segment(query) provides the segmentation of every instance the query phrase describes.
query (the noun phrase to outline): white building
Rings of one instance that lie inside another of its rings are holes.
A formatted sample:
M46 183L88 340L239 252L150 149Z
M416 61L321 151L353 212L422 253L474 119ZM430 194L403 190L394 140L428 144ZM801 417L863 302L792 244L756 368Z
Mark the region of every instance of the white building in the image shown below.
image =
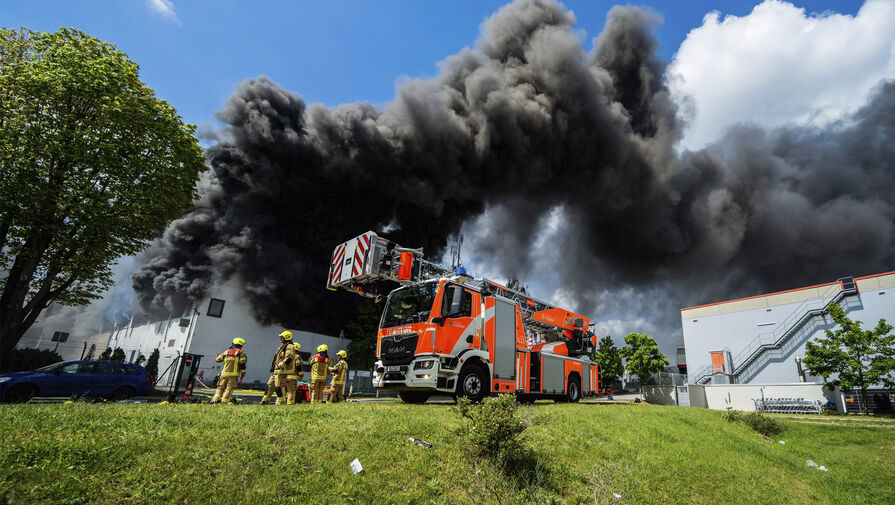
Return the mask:
M246 343L243 348L248 357L246 378L242 383L249 384L255 381L266 383L273 354L280 344L278 335L285 329L292 331L294 341L299 343L306 362L307 357L315 353L317 345L326 344L332 357L340 349L347 349L349 340L295 329L260 325L251 315L248 301L243 298L238 286L226 284L216 288L211 295L201 300L183 316L140 324L136 322L114 330L74 341L74 337L67 339L63 346L40 336L36 348L56 350L66 359L79 359L84 346L83 342L96 343L95 360L106 347L124 349L127 362L134 362L141 354L147 357L158 347L160 353L158 370L161 375L178 357L186 353L202 355L199 368L209 385L220 370L220 364L215 362L215 356L229 347L235 337L245 338ZM166 385L174 379L171 372L161 376L160 385ZM36 347L33 343L27 347Z
M857 278L844 278L830 283L681 309L681 314L689 381L692 385L705 383L768 384L797 383L803 380L799 373L800 359L805 356L806 341L825 335L823 331L837 326L823 310L831 301L841 303L850 319L863 322L863 329L872 329L880 319L895 320L895 271ZM808 382L822 382L821 377L812 377L804 370L804 380Z

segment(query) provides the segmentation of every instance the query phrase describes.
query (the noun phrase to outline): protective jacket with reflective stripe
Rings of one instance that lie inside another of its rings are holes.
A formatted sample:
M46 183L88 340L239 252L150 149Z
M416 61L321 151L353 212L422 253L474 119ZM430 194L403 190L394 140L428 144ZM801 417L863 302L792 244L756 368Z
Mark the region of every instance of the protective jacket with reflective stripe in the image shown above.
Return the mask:
M311 381L325 380L327 375L327 368L334 362L329 358L316 354L311 357L309 361L311 365Z
M344 384L345 382L348 369L348 365L346 360L340 359L335 365L330 368L330 371L333 375L332 384Z
M238 376L246 370L247 356L243 350L238 348L230 348L216 356L216 362L223 362L221 377L233 377Z
M283 375L291 375L295 374L295 354L293 342L284 342L277 351L274 358L273 366L274 370L273 373Z

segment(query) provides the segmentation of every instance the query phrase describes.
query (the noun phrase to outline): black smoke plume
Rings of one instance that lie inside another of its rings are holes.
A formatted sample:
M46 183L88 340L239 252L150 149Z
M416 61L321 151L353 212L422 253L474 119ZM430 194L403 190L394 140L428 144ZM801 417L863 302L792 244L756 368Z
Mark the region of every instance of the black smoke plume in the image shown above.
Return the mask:
M742 126L708 149L678 154L674 147L683 127L668 93L651 29L662 21L657 14L631 7L613 7L591 54L586 52L574 31L574 15L552 0L520 0L503 8L484 23L478 44L444 60L438 77L399 85L394 101L382 109L363 103L334 107L311 105L262 76L243 82L218 115L227 125L223 140L206 152L212 174L203 182L201 202L164 232L158 253L133 279L143 307L174 311L221 279L239 279L260 322L331 331L340 325L347 299L324 290L329 255L336 244L369 229L391 228L388 237L437 255L450 236L464 230L477 255L508 276L545 275L596 321L610 313L656 320L659 331L680 331L677 308L725 297L833 280L839 275L881 272L895 260L893 228L895 190L895 86L886 83L862 112L824 129L793 128L770 132Z

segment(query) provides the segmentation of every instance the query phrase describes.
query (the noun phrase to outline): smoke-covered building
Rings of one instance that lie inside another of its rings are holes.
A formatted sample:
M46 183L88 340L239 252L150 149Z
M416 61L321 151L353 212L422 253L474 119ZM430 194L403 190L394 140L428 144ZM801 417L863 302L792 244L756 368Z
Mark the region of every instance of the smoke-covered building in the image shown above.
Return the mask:
M822 382L822 378L810 376L801 366L808 340L825 335L824 330L836 328L836 323L823 310L831 301L842 305L850 319L862 322L865 329L872 329L880 319L895 320L895 271L857 278L847 277L829 283L680 309L690 384L706 383L771 384L805 382Z
M239 286L232 284L224 284L214 288L211 293L194 304L183 314L172 315L166 319L143 322L135 320L121 327L86 338L72 337L63 355L63 359L79 359L85 342L96 344L95 359L107 347L123 349L127 362L134 362L142 355L148 358L155 348L160 350L158 370L161 374L180 356L185 353L202 355L199 369L209 383L220 370L220 364L214 361L214 357L229 346L235 337L243 337L246 341L244 348L249 358L245 382L267 381L272 357L280 343L278 334L286 328L293 332L295 341L301 344L305 362L319 344L326 344L333 354L340 349L347 349L349 341L345 339L296 329L262 325L253 316ZM56 342L42 338L37 347L44 349L60 349ZM161 377L160 385L164 385L173 378L170 372Z

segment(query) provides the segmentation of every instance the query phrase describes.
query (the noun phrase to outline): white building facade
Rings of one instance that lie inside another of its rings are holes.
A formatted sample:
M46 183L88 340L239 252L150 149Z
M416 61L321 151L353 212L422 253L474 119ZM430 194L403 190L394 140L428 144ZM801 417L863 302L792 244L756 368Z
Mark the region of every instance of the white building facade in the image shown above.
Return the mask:
M681 309L681 315L689 383L694 384L719 383L744 384L774 384L806 382L822 383L822 378L810 376L801 364L808 340L825 336L824 330L837 327L824 309L829 302L836 302L842 305L850 319L862 322L863 329L872 329L880 319L895 321L895 271L857 278L844 278L830 283Z
M160 376L159 386L164 386L173 381L175 366L171 366L183 353L202 355L199 368L208 384L220 372L221 364L215 362L215 356L229 347L235 337L245 338L246 343L243 348L248 357L247 371L243 384L252 384L255 380L266 384L273 355L279 346L279 333L286 329L293 331L293 340L301 344L301 351L306 357L315 353L318 345L325 344L329 347L331 357L340 349L347 349L349 340L295 329L260 325L251 314L248 301L243 298L240 289L234 285L224 284L216 288L211 295L201 300L182 317L174 316L168 319L140 324L132 324L93 336L65 342L63 359L80 359L84 340L96 345L95 360L106 347L123 349L127 362L134 362L142 355L148 358L156 347L160 351L158 369ZM46 349L61 348L50 339L42 339L36 347Z

